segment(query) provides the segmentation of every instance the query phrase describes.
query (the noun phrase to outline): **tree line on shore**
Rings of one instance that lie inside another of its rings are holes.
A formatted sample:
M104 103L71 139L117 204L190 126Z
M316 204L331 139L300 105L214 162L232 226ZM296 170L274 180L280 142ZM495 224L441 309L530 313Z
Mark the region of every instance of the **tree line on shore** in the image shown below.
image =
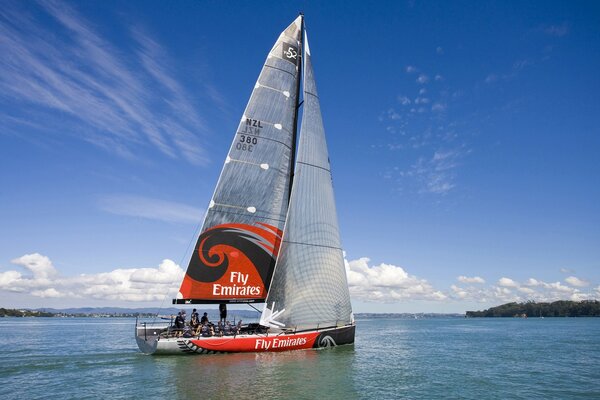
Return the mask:
M36 310L20 309L10 309L0 308L0 317L153 317L157 314L149 313L130 313L132 312L118 313L115 312L111 313L82 313L52 312Z
M600 301L596 300L570 301L562 300L549 303L543 302L538 303L531 301L520 303L513 302L494 307L481 311L466 311L466 317L600 317Z

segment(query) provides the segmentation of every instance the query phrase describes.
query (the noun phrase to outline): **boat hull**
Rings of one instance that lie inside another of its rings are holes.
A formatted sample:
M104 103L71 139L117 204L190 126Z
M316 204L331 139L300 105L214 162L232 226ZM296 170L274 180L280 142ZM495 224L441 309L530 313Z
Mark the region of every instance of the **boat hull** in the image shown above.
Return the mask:
M136 336L137 343L141 351L147 354L165 355L174 354L205 354L251 352L275 352L321 348L354 343L355 325L294 333L268 334L255 334L219 337L167 338L147 338Z

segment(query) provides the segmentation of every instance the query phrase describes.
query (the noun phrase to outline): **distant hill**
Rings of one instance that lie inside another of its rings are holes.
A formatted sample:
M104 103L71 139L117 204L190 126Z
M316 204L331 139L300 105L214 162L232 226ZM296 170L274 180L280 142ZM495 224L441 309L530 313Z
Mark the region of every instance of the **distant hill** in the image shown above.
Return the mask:
M26 309L10 309L0 308L0 317L138 317L149 318L157 315L164 316L175 316L180 310L184 309L189 320L193 307L188 308L187 306L183 308L133 308L111 307L89 307L60 309L52 308ZM259 319L259 315L258 311L233 309L228 309L228 319L243 319L251 321ZM210 320L219 320L219 311L216 309L206 309L196 308L201 316L206 311Z
M466 317L600 317L600 302L596 300L585 300L580 302L572 301L558 301L550 303L543 303L529 302L519 303L513 302L494 307L481 311L466 311Z
M141 315L145 316L158 314L162 316L175 315L181 310L185 310L189 319L193 308L197 308L197 312L202 313L207 312L211 319L219 319L219 311L216 309L205 309L189 306L178 308L141 308L104 307L93 307L71 308L62 309L48 308L40 308L33 311L43 312L61 315L84 316L95 316L99 315L116 316L130 316ZM250 310L241 310L228 308L228 317L249 318L255 318L259 315L256 311Z
M51 313L38 311L26 310L10 309L0 308L0 317L50 317L54 315Z

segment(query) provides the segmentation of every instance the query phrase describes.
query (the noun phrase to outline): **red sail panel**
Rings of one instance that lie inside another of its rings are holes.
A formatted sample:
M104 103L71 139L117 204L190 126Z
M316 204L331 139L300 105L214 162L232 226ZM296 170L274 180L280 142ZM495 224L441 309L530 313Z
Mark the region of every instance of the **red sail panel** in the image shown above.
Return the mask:
M282 235L282 231L273 226L261 223L255 225L239 224L220 224L207 230L199 237L187 272L182 283L176 303L219 302L250 302L265 300L272 272L278 253Z

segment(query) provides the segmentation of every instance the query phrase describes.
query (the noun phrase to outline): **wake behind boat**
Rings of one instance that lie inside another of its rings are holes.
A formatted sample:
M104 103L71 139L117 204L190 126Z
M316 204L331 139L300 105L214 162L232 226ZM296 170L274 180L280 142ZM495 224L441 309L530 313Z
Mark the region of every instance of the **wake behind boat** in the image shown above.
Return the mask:
M136 324L136 340L141 351L150 354L281 351L325 347L353 343L355 330L337 220L328 154L309 46L304 28L304 19L301 15L283 31L268 55L241 120L226 159L185 276L174 304L190 304L265 303L259 324L236 325L227 333L222 326L185 333L169 324ZM299 106L303 108L298 147L296 151ZM300 98L301 78L303 82L302 102Z

